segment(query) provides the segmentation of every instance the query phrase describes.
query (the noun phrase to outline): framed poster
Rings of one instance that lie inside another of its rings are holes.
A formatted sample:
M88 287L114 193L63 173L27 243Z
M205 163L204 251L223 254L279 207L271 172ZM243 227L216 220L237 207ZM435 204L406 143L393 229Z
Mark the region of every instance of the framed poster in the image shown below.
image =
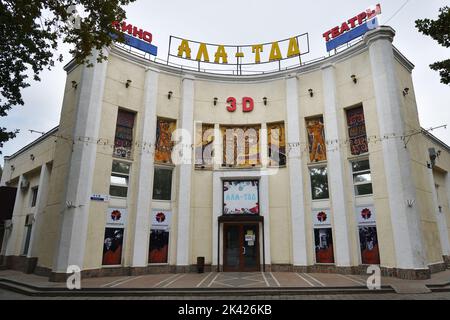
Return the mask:
M359 232L360 244L362 264L372 265L376 265L380 264L379 245L378 246L377 230L376 226L359 226Z
M103 254L102 265L122 265L122 249L123 245L124 229L122 228L107 227L105 230L103 250Z
M284 121L279 123L267 124L268 139L267 139L269 148L268 149L269 162L269 166L273 167L286 166L286 149L285 130Z
M223 214L228 215L260 215L259 198L259 180L252 180L242 181L236 180L238 181L223 181Z
M334 255L333 246L332 229L330 228L318 228L314 230L315 243L316 263L330 264L334 263Z
M368 145L366 132L364 111L362 106L354 109L347 110L347 120L350 143L351 155L359 155L368 152Z
M210 167L213 165L214 151L214 125L210 124L198 123L196 127L195 152L195 168Z
M163 230L152 229L150 233L150 238L149 253L148 262L151 264L159 264L168 263L168 257L169 235L169 231Z

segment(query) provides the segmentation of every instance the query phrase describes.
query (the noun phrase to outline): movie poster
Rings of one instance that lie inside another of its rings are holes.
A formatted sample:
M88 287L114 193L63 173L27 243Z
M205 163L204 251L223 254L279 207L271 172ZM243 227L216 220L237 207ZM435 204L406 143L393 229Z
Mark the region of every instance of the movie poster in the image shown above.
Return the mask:
M366 132L364 112L362 106L357 108L348 110L347 113L347 119L349 135L350 143L351 155L359 155L368 152L368 145Z
M214 125L210 124L205 124L199 123L196 128L195 151L195 164L196 168L209 167L213 166L213 156L214 134Z
M103 254L102 265L122 265L122 251L123 245L124 229L122 228L107 227L105 230L103 250Z
M244 126L228 127L224 126L220 128L223 140L223 166L240 167L248 167L255 166L260 164L260 155L259 151L260 137L260 126Z
M159 118L157 122L156 142L155 147L155 162L164 163L172 163L172 159L171 156L174 144L172 140L172 134L176 129L176 120L164 119Z
M275 167L284 166L286 165L286 147L285 132L285 128L284 123L277 123L273 124L267 124L268 136L268 144L269 148L268 152L269 160L269 166Z
M256 215L260 214L259 199L259 181L254 180L252 181L224 181L224 191L223 195L224 205L224 214L229 215Z
M360 244L361 252L362 264L373 265L379 265L380 263L379 248L377 236L377 230L376 226L360 226L359 229Z
M308 134L309 149L310 161L315 162L323 161L327 160L326 149L325 136L323 116L318 118L310 119L306 121L306 125Z
M334 263L334 253L333 249L332 230L331 228L318 228L314 230L315 241L316 263L330 264Z
M169 235L169 231L163 230L158 230L152 229L150 233L149 257L149 264L155 264L168 263L168 255Z

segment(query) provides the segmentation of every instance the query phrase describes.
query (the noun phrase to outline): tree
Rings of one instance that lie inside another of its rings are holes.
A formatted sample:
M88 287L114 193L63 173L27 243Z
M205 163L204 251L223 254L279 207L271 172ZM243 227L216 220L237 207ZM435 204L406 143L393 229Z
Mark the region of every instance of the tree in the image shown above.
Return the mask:
M121 7L136 0L0 0L0 117L4 117L13 106L24 104L21 91L30 85L27 74L31 73L34 81L40 81L39 74L45 68L50 70L54 65L55 61L62 61L62 55L55 57L55 53L61 41L72 45L71 53L79 64L93 65L89 58L94 49L100 50L98 61L106 60L101 48L111 45L112 41L111 34L116 34L118 42L124 39L112 25L112 21L121 21L125 19L125 12ZM3 142L16 137L18 130L9 131L5 127L0 127L0 150ZM82 12L83 18L79 16L77 12Z
M416 26L420 32L428 36L430 36L440 44L445 47L450 47L450 7L446 6L438 10L440 13L437 20L423 19L416 20ZM448 59L443 61L437 62L430 65L430 68L440 73L442 83L450 85L450 59Z

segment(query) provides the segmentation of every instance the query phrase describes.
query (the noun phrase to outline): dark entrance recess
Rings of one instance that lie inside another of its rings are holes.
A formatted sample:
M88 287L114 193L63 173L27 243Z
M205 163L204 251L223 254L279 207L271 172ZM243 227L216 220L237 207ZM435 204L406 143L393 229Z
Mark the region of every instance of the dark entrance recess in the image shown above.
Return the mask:
M260 216L223 216L219 218L219 231L220 229L220 223L223 223L223 248L219 248L219 261L222 256L223 272L256 272L261 270L260 243L262 243L264 253L264 232L260 233L260 222L264 230L264 219ZM219 239L221 237L219 232ZM264 260L262 264L264 265Z

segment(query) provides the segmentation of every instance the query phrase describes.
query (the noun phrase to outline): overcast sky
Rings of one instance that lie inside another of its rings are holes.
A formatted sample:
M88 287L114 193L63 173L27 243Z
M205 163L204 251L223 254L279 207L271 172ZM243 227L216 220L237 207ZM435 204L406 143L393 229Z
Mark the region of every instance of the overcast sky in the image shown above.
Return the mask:
M158 57L164 59L167 54L169 36L174 35L185 38L204 42L230 44L243 44L269 42L308 32L310 37L310 54L304 59L311 60L326 55L325 44L321 34L348 19L372 5L378 4L375 0L343 0L339 1L319 0L312 1L278 0L238 0L216 1L192 0L148 1L139 0L126 8L128 21L153 33L153 42L159 49ZM419 18L437 18L439 8L449 4L448 0L385 0L380 2L383 10L381 22L393 27L397 32L394 44L415 66L413 77L421 125L427 129L445 124L450 125L450 86L441 84L438 73L429 69L429 63L450 58L450 51L417 31L414 21ZM12 129L17 128L21 130L17 138L4 144L3 155L10 155L37 138L38 134L32 134L27 130L47 131L58 125L66 76L63 65L71 60L66 46L59 51L66 57L63 64L56 64L52 71L41 74L42 82L32 82L30 87L23 91L25 105L13 108L8 117L0 117L0 125ZM450 145L450 127L432 132L440 139ZM0 163L3 164L3 159L0 155Z

